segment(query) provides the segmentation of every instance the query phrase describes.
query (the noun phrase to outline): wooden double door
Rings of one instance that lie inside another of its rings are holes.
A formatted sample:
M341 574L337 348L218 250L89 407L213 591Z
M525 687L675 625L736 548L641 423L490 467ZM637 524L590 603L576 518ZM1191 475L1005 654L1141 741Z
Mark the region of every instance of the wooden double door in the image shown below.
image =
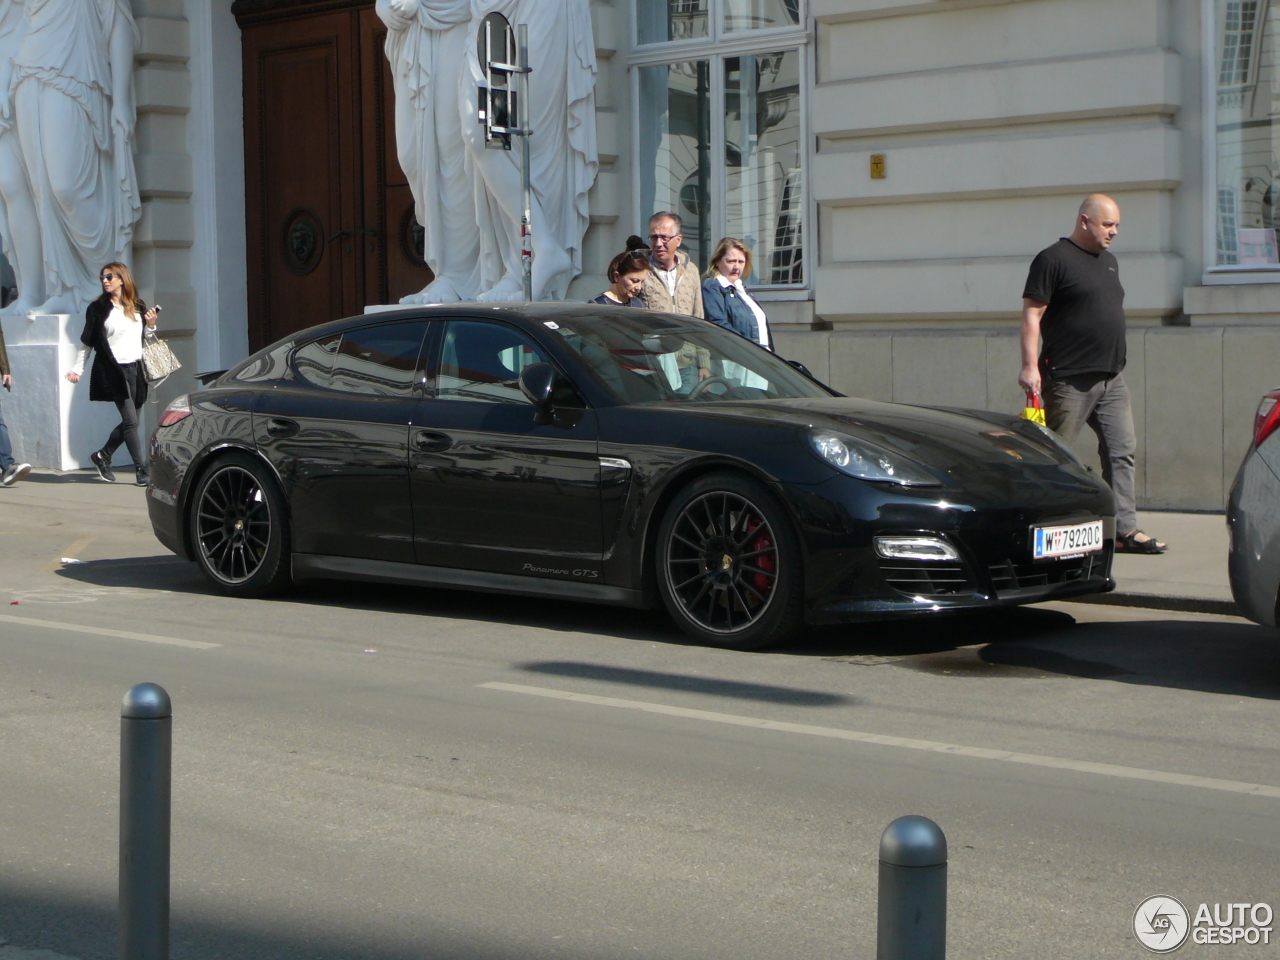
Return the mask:
M396 156L392 78L384 50L386 29L374 12L372 0L344 4L242 0L233 7L240 15L243 49L248 277L248 333L252 350L311 325L360 313L367 304L392 303L429 283L433 276L422 259L422 235L415 219L412 195Z

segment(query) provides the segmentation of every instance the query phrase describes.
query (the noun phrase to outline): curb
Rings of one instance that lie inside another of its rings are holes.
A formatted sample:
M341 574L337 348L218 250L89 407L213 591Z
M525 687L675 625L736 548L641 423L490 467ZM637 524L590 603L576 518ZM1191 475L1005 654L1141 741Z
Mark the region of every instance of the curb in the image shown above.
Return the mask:
M1079 602L1174 611L1239 617L1243 616L1233 600L1211 598L1153 594L1116 592L1085 595L1073 598L1071 602Z

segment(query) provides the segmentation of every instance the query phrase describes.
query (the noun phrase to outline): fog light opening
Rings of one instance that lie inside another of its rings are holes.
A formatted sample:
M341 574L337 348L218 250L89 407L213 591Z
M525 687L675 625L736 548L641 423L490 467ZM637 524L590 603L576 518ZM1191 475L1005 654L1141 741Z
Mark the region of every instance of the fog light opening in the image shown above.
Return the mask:
M931 561L954 561L959 559L959 554L953 546L941 538L933 537L884 537L876 536L874 540L877 554L885 559Z

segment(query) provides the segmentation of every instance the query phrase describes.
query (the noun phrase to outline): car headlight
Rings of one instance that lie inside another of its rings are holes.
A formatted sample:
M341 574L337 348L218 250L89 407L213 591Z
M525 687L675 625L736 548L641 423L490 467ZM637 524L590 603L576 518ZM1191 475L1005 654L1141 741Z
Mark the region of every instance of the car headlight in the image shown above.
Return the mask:
M827 431L814 431L809 436L810 445L819 456L841 472L860 479L892 483L907 486L936 486L941 482L921 467L898 454L890 452L867 442Z

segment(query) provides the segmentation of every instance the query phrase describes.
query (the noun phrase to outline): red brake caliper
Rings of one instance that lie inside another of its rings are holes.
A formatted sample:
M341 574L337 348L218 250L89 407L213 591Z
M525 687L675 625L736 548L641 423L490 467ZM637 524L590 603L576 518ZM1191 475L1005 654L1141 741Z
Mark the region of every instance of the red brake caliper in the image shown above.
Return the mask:
M768 597L771 586L769 577L762 573L754 573L749 576L753 586L763 597ZM748 542L748 552L770 549L774 546L767 532L762 532ZM768 553L751 558L751 564L763 571L773 573L775 569L775 557ZM751 522L748 528L749 535L762 525L761 522Z

